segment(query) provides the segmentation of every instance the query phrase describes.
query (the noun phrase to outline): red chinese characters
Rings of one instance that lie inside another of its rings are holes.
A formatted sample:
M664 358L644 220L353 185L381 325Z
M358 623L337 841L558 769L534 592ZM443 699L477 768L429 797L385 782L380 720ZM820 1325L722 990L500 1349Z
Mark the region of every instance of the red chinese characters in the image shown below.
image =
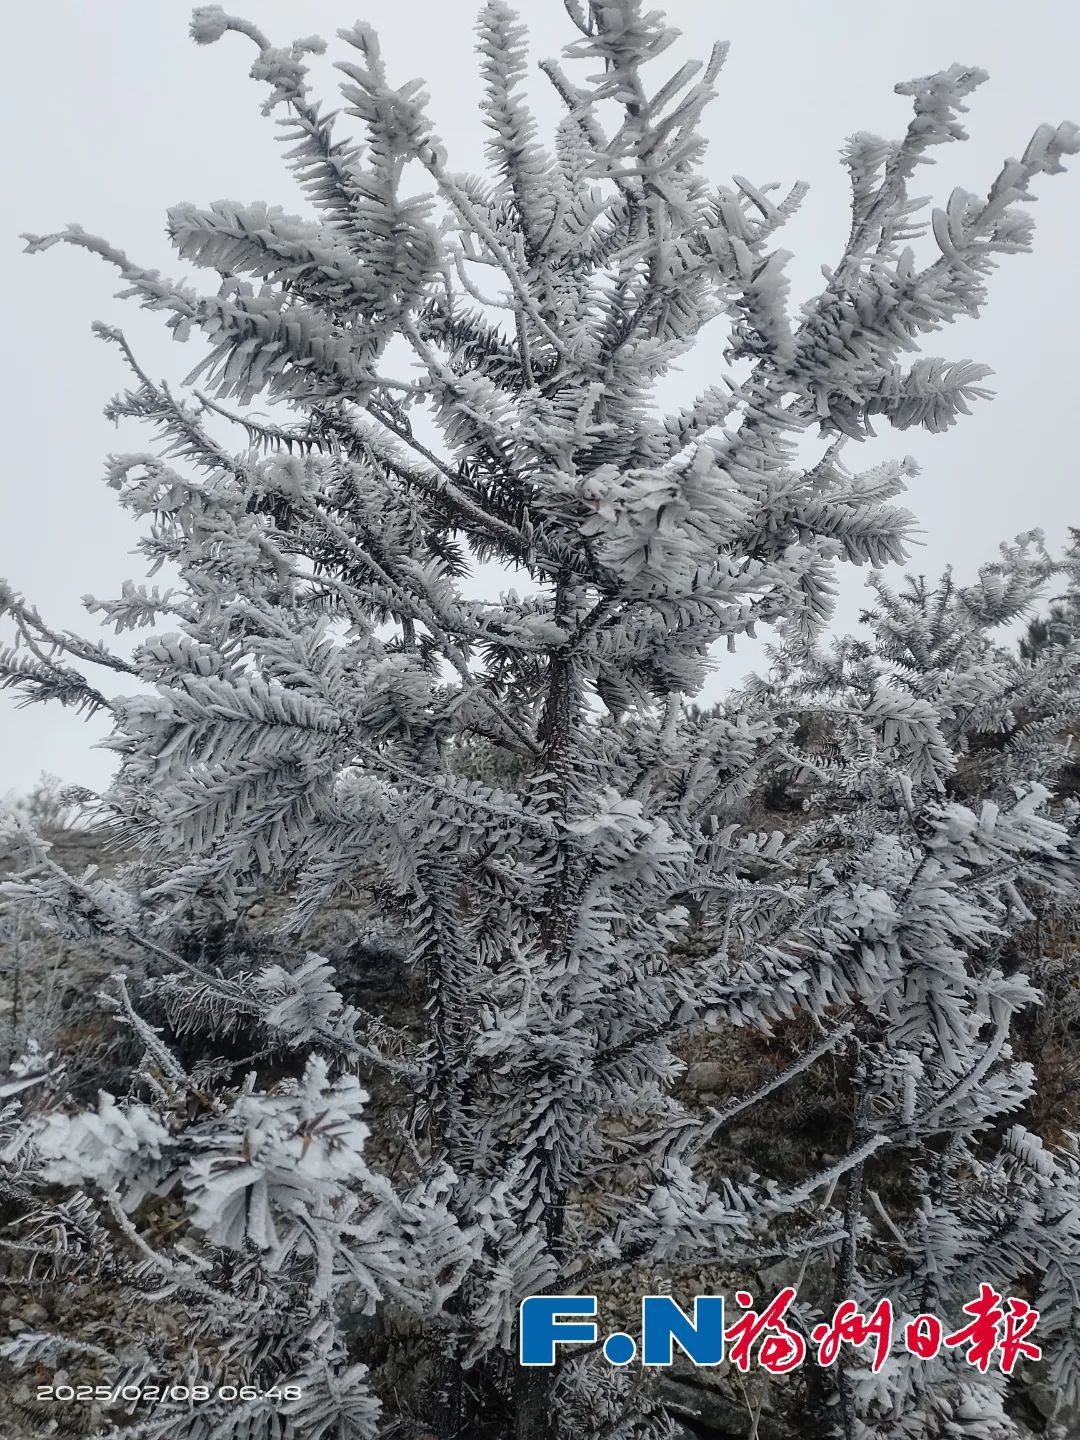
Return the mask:
M755 1343L760 1342L756 1363L771 1374L784 1374L800 1366L806 1358L807 1346L805 1338L787 1324L784 1317L796 1294L793 1286L780 1291L763 1312L753 1310L753 1297L745 1291L736 1292L735 1301L748 1311L724 1331L728 1358L736 1368L745 1373L749 1371L753 1359L752 1352Z
M920 1312L904 1324L901 1339L908 1354L930 1361L945 1348L962 1352L965 1361L985 1373L995 1362L1004 1374L1011 1374L1019 1359L1040 1360L1043 1350L1030 1339L1040 1316L1027 1301L1014 1297L1005 1298L984 1282L977 1297L962 1308L970 1323L948 1334L939 1316ZM726 1355L731 1364L745 1374L756 1364L773 1375L782 1375L803 1365L810 1348L805 1337L786 1320L797 1293L794 1287L786 1287L762 1311L755 1310L753 1296L745 1291L736 1292L734 1301L746 1311L724 1330ZM881 1371L892 1350L897 1322L890 1299L881 1299L870 1313L864 1313L854 1299L840 1301L829 1321L815 1326L809 1335L816 1349L814 1358L819 1366L828 1367L840 1361L843 1347L868 1348L865 1357L874 1373Z
M921 1313L913 1318L905 1327L904 1336L905 1347L908 1352L923 1359L933 1359L939 1352L943 1342L944 1328L941 1319L931 1314Z
M892 1343L894 1318L891 1304L888 1299L882 1299L869 1316L864 1315L853 1300L848 1299L838 1304L830 1324L820 1324L813 1329L812 1338L818 1344L817 1363L825 1368L835 1363L839 1356L841 1345L845 1343L858 1347L873 1341L872 1370L876 1373L881 1369L889 1355Z
M1010 1375L1019 1358L1041 1360L1042 1348L1027 1339L1038 1322L1039 1314L1023 1299L1011 1297L1006 1300L988 1284L984 1282L980 1287L980 1296L963 1307L963 1313L973 1317L969 1324L943 1338L944 1346L951 1348L967 1347L966 1361L985 1373L995 1358L1000 1369Z

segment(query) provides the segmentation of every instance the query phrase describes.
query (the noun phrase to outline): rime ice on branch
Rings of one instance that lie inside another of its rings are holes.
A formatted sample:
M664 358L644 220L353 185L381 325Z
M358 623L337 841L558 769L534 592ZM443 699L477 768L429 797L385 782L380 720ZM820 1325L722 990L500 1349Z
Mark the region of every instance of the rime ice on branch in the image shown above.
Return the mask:
M100 327L135 377L108 414L148 425L157 448L110 459L107 482L139 522L148 573L168 566L169 589L138 584L87 606L118 631L148 629L129 662L63 633L5 592L19 640L0 676L25 697L111 711L118 771L102 812L135 859L113 882L65 877L38 842L8 899L126 970L109 1001L146 1053L132 1097L43 1120L27 1173L86 1186L54 1222L73 1227L98 1195L138 1257L131 1283L152 1272L249 1377L303 1380L305 1436L372 1435L395 1421L395 1384L356 1367L356 1310L404 1313L423 1433L539 1439L671 1435L655 1397L591 1359L523 1377L508 1362L519 1299L635 1262L836 1265L846 1294L916 1313L970 1297L975 1280L1041 1276L1045 1347L1069 1403L1080 1397L1069 1287L1080 1282L1076 1165L1015 1124L1033 1084L1009 1037L1036 991L1004 954L1046 895L1068 904L1076 879L1075 815L1050 797L1077 693L1075 649L1020 662L991 633L1031 604L1054 567L1029 537L969 588L879 590L870 639L820 651L837 565L899 562L912 520L895 503L915 462L847 465L876 422L940 432L985 396L985 366L921 354L924 337L980 310L997 259L1029 247L1031 185L1078 148L1074 126L1042 127L981 198L958 189L936 210L908 194L915 172L954 139L979 71L958 66L898 87L915 111L902 140L857 134L843 152L852 185L851 233L820 294L793 311L777 236L804 191L706 179L700 121L724 62L665 62L678 32L633 0L566 1L577 38L545 70L565 109L548 146L525 102L526 34L502 0L490 0L477 21L489 166L481 179L451 170L417 82L395 85L369 28L340 31L343 110L327 112L308 86L309 39L278 49L252 24L209 6L194 13L195 41L245 36L310 209L303 218L257 202L174 206L167 221L176 250L210 285L168 280L76 227L29 244L84 247L118 269L126 295L206 345L184 398L146 376L118 330ZM823 1435L930 1437L978 1411L965 1436L1012 1436L1001 1376L971 1374L947 1354L924 1391L913 1369L839 1367L798 1403ZM851 1093L851 1146L793 1186L741 1172L717 1176L706 1156L734 1117L831 1055ZM393 924L426 993L422 1047L349 1003L304 938L361 873L376 876L374 916ZM812 1025L783 1076L706 1117L678 1099L679 1042L700 1027L769 1028L799 1015ZM414 1189L400 1191L365 1163L360 1061L412 1091ZM775 675L704 717L690 707L716 647L759 628L778 633ZM253 899L287 888L292 898L274 964L245 965L228 941ZM663 413L656 385L703 335L733 369L677 413ZM193 1227L184 1253L158 1252L123 1204L168 1189L182 1195ZM789 835L746 826L746 800L770 779L808 787L809 818ZM873 1184L885 1155L901 1155L914 1180L910 1213L889 1216ZM496 604L469 598L472 561L497 559L521 578ZM971 793L957 789L974 738L1005 737ZM286 1068L281 1090L242 1077L235 1046ZM142 688L111 699L83 673L92 664L129 674ZM184 939L224 933L226 964L191 960ZM202 1410L200 1438L239 1435L227 1410ZM192 1068L169 1037L195 1034L210 1054ZM469 746L488 755L487 782L468 776ZM62 1342L15 1343L25 1361ZM155 1004L168 1032L140 1017Z

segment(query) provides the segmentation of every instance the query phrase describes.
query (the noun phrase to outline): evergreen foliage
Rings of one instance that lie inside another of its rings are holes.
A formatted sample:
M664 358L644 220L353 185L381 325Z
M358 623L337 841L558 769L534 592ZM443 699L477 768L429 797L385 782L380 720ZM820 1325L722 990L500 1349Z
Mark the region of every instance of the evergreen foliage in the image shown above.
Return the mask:
M1052 602L1048 612L1029 621L1020 645L1021 653L1027 658L1034 658L1042 648L1048 645L1067 645L1076 639L1080 629L1080 530L1070 526L1071 541L1066 554L1067 591Z
M117 1422L131 1440L410 1436L662 1440L674 1422L640 1375L580 1354L551 1372L515 1366L516 1308L525 1294L586 1288L636 1262L755 1269L779 1259L818 1279L796 1310L806 1334L842 1296L954 1317L984 1279L1038 1302L1048 1390L1080 1408L1080 1157L1071 1138L1051 1149L1029 1125L1034 1076L1016 1036L1039 993L1012 957L1040 915L1065 914L1077 899L1077 806L1054 796L1080 694L1074 642L1015 656L997 632L1031 610L1057 570L1034 535L1005 548L973 585L876 586L866 638L823 646L838 565L901 562L912 519L897 503L915 462L844 463L876 422L940 432L985 396L986 367L921 354L924 337L981 310L997 260L1029 248L1032 185L1080 147L1074 126L1043 126L979 197L958 189L937 209L908 190L937 147L965 137L960 118L982 72L958 66L896 87L915 111L902 140L850 140L851 232L820 293L793 312L777 237L803 192L705 178L700 121L726 55L664 71L677 32L634 0L569 0L568 65L543 65L566 109L547 147L524 99L525 32L503 0L487 0L477 25L489 167L481 179L451 171L417 83L395 86L369 28L344 29L340 113L311 95L306 59L322 42L279 46L214 5L194 12L194 40L246 37L311 213L231 202L173 207L167 222L178 256L211 282L171 281L75 226L29 243L86 248L119 270L126 295L207 344L184 398L146 376L118 329L98 327L133 376L107 413L148 427L155 447L110 458L106 481L141 528L147 582L86 605L117 632L145 631L129 658L57 630L8 589L1 599L19 642L0 657L0 686L110 717L118 770L97 811L102 833L129 858L112 877L67 874L22 821L23 868L2 886L8 908L113 968L99 1003L136 1046L126 1094L69 1102L61 1056L27 1055L11 1077L3 1146L20 1212L19 1251L58 1279L103 1272L147 1311L168 1302L187 1318L183 1337L150 1327L133 1346L96 1355L108 1375L199 1375L303 1396L156 1406ZM762 1097L753 1090L707 1115L682 1099L680 1044L703 1028L769 1032L802 1020L798 1048L772 1090L824 1062L837 1066L851 1123L848 1142L793 1184L709 1161L727 1126ZM1016 1398L1032 1378L978 1372L953 1353L872 1373L860 1357L801 1376L788 1393L801 1434L1002 1440L1025 1434ZM311 939L323 914L374 873L370 919L393 929L423 992L423 1043L362 1007ZM760 627L777 636L773 673L710 713L692 708L714 649ZM407 1095L406 1157L394 1168L369 1160L363 1072ZM733 372L668 414L655 387L710 326ZM787 833L749 826L746 805L765 783L795 786L806 809ZM2 1347L18 1364L55 1364L80 1341L30 1331ZM288 895L270 956L240 943L253 904ZM498 559L522 587L491 604L468 597L472 561ZM906 1182L888 1205L874 1188L900 1165ZM88 678L96 665L130 689L116 698ZM181 1206L180 1232L154 1229L165 1202Z

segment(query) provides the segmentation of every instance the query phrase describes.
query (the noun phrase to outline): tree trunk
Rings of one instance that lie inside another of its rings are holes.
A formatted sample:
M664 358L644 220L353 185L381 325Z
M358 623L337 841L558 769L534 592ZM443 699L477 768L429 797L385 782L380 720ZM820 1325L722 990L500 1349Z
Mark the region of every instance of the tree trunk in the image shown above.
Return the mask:
M558 1428L555 1411L554 1394L557 1371L553 1368L527 1368L518 1366L515 1373L514 1396L514 1421L513 1440L558 1440Z

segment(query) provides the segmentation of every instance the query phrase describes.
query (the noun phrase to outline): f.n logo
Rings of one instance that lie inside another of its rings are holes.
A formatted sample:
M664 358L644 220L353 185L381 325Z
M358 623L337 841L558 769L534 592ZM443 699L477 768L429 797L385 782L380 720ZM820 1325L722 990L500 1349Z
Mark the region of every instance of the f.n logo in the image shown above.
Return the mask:
M722 1296L695 1296L692 1318L669 1295L650 1295L642 1298L640 1364L650 1367L671 1366L676 1345L695 1366L718 1366L724 1358L724 1304ZM519 1308L519 1361L524 1366L554 1367L558 1348L565 1345L594 1345L598 1337L596 1296L544 1295L525 1297ZM639 1351L632 1337L620 1331L606 1338L602 1352L611 1364L622 1366L631 1362Z
M693 1319L668 1294L642 1297L641 1360L644 1366L669 1367L673 1362L674 1345L678 1345L695 1366L715 1366L722 1362L724 1354L724 1302L722 1296L697 1296L694 1300Z
M596 1315L597 1305L596 1296L568 1295L540 1295L525 1297L519 1307L519 1361L524 1366L552 1367L555 1363L556 1346L568 1344L591 1344L597 1340L597 1327L592 1320L573 1323L574 1317L591 1317Z

